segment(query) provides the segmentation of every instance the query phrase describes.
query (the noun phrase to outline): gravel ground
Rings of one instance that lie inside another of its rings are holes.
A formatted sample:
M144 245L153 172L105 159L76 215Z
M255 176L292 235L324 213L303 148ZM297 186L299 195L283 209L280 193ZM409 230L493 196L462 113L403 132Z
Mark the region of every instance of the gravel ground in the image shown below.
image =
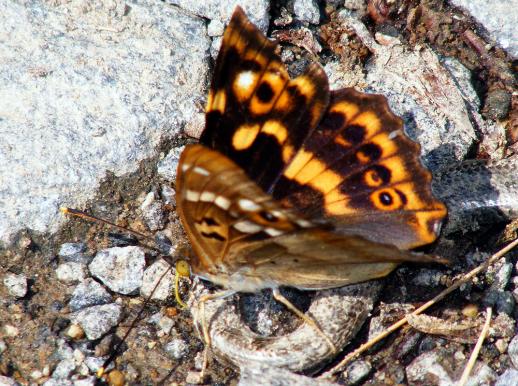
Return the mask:
M181 250L187 242L175 211L174 182L177 161L183 145L195 140L203 126L203 107L210 73L225 24L237 1L209 1L200 6L186 1L78 2L0 2L0 54L0 241L0 384L94 385L96 371L130 329L112 365L110 384L184 384L197 382L203 348L190 310L181 308L171 295L173 276L161 254L116 229L78 219L65 219L58 207L72 206L147 234L172 241L173 250ZM312 60L320 60L334 88L349 86L386 95L393 110L404 119L408 134L422 144L423 162L435 173L434 192L449 205L450 215L438 243L424 250L453 259L451 268L402 266L380 284L384 286L366 320L353 326L357 333L343 352L303 367L300 375L251 361L236 368L224 354L232 334L214 344L219 356L211 359L208 383L252 385L265 384L301 385L316 384L315 378L351 350L434 295L514 237L518 223L518 102L516 88L515 28L518 7L499 5L485 17L478 12L491 2L478 1L472 12L464 2L418 1L334 1L296 0L269 3L265 1L240 2L259 26L282 42L281 56L294 75ZM515 252L429 311L434 318L416 320L351 364L333 380L319 380L320 384L373 385L391 384L446 385L458 381L489 307L493 309L492 326L468 384L513 385L518 376L518 338L517 332L518 269ZM221 307L222 321L235 322L236 317L254 332L277 339L305 327L267 293L231 297ZM283 293L304 311L316 304L324 295L286 289ZM182 280L180 294L189 304L211 285ZM495 21L506 28L494 28Z

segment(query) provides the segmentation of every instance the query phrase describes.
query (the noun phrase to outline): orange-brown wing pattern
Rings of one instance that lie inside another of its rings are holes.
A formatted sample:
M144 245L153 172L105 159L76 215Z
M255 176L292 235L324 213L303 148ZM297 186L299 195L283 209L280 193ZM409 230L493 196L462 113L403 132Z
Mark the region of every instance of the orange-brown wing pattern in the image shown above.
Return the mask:
M319 65L313 64L300 76L291 80L281 60L275 52L276 44L268 40L246 17L242 10L238 6L225 32L215 68L206 108L206 127L200 139L201 143L224 154L238 164L264 191L268 191L281 174L296 152L318 124L328 104L329 94L327 77Z
M331 288L385 276L402 261L426 262L438 260L428 256L401 250L393 246L370 241L356 235L343 235L335 232L332 228L310 221L294 211L282 207L280 203L264 192L232 161L218 152L199 145L189 145L182 154L177 177L177 194L178 212L191 241L195 255L190 261L193 272L227 288L239 291L253 292L260 289L281 285L286 285L304 289Z
M393 114L383 96L361 93L350 88L332 92L329 107L319 127L306 141L274 188L273 195L287 206L296 208L309 217L323 217L335 224L337 231L349 234L357 234L377 242L393 244L401 248L411 248L426 244L435 240L440 224L446 213L445 206L433 197L430 186L431 174L420 163L420 146L408 138L403 131L402 120Z

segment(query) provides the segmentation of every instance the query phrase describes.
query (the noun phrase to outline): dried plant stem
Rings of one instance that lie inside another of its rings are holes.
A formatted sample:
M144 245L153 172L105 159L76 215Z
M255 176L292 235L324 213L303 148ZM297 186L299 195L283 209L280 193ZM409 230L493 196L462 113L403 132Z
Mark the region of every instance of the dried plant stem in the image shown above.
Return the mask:
M482 330L475 346L471 354L467 364L464 370L460 380L458 386L464 386L467 382L470 374L474 366L479 353L482 347L484 341L488 333L490 325L492 313L492 310L489 306L486 310L486 320Z
M462 285L468 282L480 273L486 270L490 266L496 262L508 252L518 245L518 239L515 240L500 250L483 263L471 271L466 274L456 282L429 301L424 304L413 312L412 313L413 315L417 315L423 312L431 306L438 302ZM359 347L355 350L347 355L342 361L331 369L320 376L319 378L330 378L335 374L342 370L346 365L362 353L401 327L407 323L406 317L389 327L383 332Z

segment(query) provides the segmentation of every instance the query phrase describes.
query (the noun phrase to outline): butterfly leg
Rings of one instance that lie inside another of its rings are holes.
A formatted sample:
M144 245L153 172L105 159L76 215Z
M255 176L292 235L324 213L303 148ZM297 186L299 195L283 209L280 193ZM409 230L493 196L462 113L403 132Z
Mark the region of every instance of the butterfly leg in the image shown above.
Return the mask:
M204 379L206 370L208 366L209 352L211 344L211 340L209 330L209 324L206 319L205 314L205 303L211 300L220 299L231 296L237 292L229 289L212 294L207 294L202 296L199 301L203 338L205 342L205 346L203 356L203 360L201 373L200 377L202 380Z
M278 288L273 288L272 291L273 295L276 300L284 305L291 311L299 317L306 323L310 326L320 335L324 338L326 342L329 346L333 353L335 353L338 351L336 347L332 341L322 330L313 319L308 316L302 312L285 297L281 294Z

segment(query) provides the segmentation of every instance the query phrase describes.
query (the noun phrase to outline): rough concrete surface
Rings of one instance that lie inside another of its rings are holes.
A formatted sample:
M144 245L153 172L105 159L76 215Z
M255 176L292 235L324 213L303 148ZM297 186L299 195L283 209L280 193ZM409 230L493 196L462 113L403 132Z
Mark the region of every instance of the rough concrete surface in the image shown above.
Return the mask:
M439 0L410 2L388 1L261 1L211 0L206 2L122 0L89 2L0 0L0 384L95 385L95 373L112 354L107 380L109 384L182 384L200 382L204 345L199 337L202 317L196 301L202 293L219 290L199 280L180 280L179 296L193 308L184 310L170 294L172 273L163 253L182 257L189 245L176 213L174 180L182 146L198 138L203 126L203 108L213 62L225 24L238 2L262 30L282 40L281 56L292 74L297 74L312 60L322 63L333 87L352 87L385 95L392 109L403 118L408 135L422 144L422 161L433 171L435 193L451 210L440 242L423 250L453 259L450 268L403 266L383 282L317 293L283 289L283 295L314 317L341 351L334 355L319 335L273 299L269 290L256 295L241 294L206 304L213 344L206 384L312 384L345 354L422 303L516 236L518 156L513 150L513 117L518 116L511 57L515 55L509 36L498 37L491 21L498 18L503 33L512 34L516 9L499 1L494 15L484 18L466 5L465 14ZM469 318L473 331L455 334L440 328L404 329L319 384L445 384L458 381L472 348L472 338L484 319L486 306L495 308L491 332L467 384L507 383L516 370L518 278L515 253L439 304L430 314L447 326L457 326ZM57 210L62 206L78 207L159 240L140 240L119 230L77 219L67 219ZM102 262L101 256L111 256L114 269ZM163 275L169 282L154 286ZM129 332L115 356L115 348Z
M70 3L56 6L43 2L21 2L1 1L0 6L0 133L0 241L8 242L16 232L26 227L39 232L55 231L63 219L58 210L60 206L80 206L91 198L108 171L119 176L135 171L140 161L154 154L161 139L179 134L184 124L202 107L206 87L209 42L204 21L179 9L151 1Z

